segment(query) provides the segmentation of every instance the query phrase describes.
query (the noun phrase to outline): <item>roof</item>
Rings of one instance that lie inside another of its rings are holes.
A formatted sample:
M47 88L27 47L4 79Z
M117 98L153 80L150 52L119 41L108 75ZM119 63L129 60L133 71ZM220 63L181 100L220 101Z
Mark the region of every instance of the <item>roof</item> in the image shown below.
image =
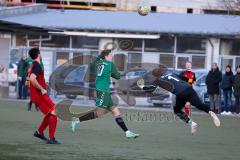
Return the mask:
M44 28L56 29L69 30L89 30L102 31L125 32L157 33L178 34L216 35L220 35L231 36L240 35L240 16L215 15L197 14L179 14L157 13L153 13L146 16L140 16L137 12L115 11L104 11L82 10L67 10L63 11L59 10L46 10L47 11L36 13L19 15L15 15L8 17L0 16L0 20L11 23L14 23L29 26Z

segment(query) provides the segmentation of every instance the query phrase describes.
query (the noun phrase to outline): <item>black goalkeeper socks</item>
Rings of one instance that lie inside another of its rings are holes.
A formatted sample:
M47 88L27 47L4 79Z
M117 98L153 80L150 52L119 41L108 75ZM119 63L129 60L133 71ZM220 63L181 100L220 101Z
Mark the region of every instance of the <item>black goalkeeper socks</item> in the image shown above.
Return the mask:
M96 110L91 110L93 111L90 111L80 116L79 119L80 122L84 121L93 120L91 119L96 119L97 117L97 115Z
M128 129L125 124L125 123L122 118L123 117L116 117L115 120L116 122L119 126L124 132L128 131Z

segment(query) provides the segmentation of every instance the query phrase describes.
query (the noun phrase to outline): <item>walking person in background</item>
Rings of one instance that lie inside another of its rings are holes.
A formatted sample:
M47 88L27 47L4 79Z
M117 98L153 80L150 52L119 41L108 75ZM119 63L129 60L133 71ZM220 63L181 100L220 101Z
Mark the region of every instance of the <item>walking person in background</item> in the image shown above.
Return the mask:
M185 69L180 73L180 78L184 81L188 82L191 86L192 85L196 82L196 78L195 74L192 70L192 63L189 61L187 61L185 65ZM185 112L189 117L190 115L191 104L188 102L186 102L185 107Z
M236 71L237 69L237 72L233 79L233 85L235 100L235 110L238 115L240 112L240 65L238 65Z
M221 88L223 92L224 100L224 105L223 112L220 114L225 115L231 115L232 113L230 112L232 104L232 94L233 80L234 76L230 65L227 65L225 69L225 74L223 75Z
M18 69L18 99L27 99L28 93L28 89L26 85L26 80L28 72L28 69L26 65L25 64L25 63L27 56L24 52L22 56L22 57L18 64L17 71Z
M219 70L217 63L213 63L211 67L211 69L208 74L205 82L207 86L207 92L209 96L210 102L210 106L211 110L216 111L214 112L219 113L221 112L220 97L219 95L220 91L220 83L222 80L222 74Z

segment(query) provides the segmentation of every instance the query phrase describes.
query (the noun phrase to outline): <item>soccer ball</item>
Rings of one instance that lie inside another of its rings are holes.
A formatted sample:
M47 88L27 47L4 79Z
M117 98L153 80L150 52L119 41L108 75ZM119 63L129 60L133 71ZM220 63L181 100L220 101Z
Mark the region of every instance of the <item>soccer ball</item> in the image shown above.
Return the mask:
M138 9L138 13L142 16L146 16L150 11L150 7L148 6L139 6Z

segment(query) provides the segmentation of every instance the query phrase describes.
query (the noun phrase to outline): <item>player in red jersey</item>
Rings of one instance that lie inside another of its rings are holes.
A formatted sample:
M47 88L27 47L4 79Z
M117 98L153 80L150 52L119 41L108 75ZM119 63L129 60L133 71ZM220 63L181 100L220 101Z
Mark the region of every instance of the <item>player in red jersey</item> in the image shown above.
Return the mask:
M187 61L185 65L185 70L180 73L180 78L185 81L189 83L191 85L195 83L196 79L195 73L192 70L192 63L189 61ZM185 113L189 116L190 116L191 110L190 111L191 105L188 101L185 105Z
M35 103L37 107L38 106L40 110L45 116L38 129L34 134L34 137L40 138L42 140L46 141L47 144L60 144L55 138L54 136L57 124L56 106L53 102L49 97L46 90L47 86L44 77L44 72L42 68L40 63L41 57L40 50L37 48L31 48L29 52L29 56L32 58L33 62L30 67L29 71L30 89L30 97L33 103ZM47 139L44 135L44 131L48 126L49 128L49 139Z

